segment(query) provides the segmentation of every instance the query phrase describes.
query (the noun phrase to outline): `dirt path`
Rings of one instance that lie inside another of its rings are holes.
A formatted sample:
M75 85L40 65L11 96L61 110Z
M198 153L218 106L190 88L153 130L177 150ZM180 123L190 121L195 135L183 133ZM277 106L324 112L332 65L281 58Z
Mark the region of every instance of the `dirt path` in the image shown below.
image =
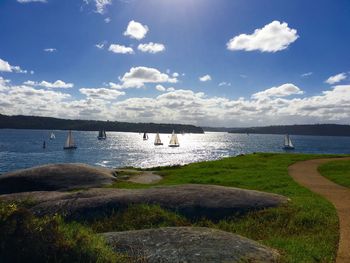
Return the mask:
M162 178L160 175L155 174L151 171L145 171L141 173L143 174L137 175L135 175L129 178L128 181L141 184L153 184L158 182L163 179Z
M317 167L322 164L330 161L339 160L350 160L350 156L345 158L340 158L318 159L299 162L292 165L288 168L288 172L296 182L323 196L334 204L338 214L340 225L340 237L338 251L336 261L338 263L350 263L350 189L339 185L327 179L319 174Z

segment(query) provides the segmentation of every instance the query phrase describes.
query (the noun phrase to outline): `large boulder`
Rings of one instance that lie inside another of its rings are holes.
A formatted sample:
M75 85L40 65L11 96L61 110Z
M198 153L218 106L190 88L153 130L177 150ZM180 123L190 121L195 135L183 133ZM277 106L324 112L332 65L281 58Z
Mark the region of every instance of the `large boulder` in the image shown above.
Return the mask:
M277 251L262 245L254 241L235 234L214 229L198 227L168 227L164 228L131 231L103 233L109 243L116 252L126 253L130 256L142 259L146 262L154 263L163 262L184 262L203 263L208 262L212 263L219 262L278 262L279 256Z
M4 200L22 200L29 199L38 204L31 208L34 213L41 215L59 213L66 215L66 217L74 219L85 219L101 217L122 209L134 204L155 204L159 205L163 208L178 212L190 218L198 218L205 217L214 220L219 220L232 215L245 213L254 210L258 210L277 206L288 201L287 198L279 195L243 189L211 185L190 185L182 185L163 187L157 187L146 189L112 189L106 188L96 189L92 189L76 192L41 192L23 193L6 195L0 196Z
M4 174L0 176L0 194L36 191L43 191L66 190L86 188L97 187L112 183L115 179L111 171L103 168L98 168L84 164L50 164L48 165L40 166L28 169L19 170L14 172Z

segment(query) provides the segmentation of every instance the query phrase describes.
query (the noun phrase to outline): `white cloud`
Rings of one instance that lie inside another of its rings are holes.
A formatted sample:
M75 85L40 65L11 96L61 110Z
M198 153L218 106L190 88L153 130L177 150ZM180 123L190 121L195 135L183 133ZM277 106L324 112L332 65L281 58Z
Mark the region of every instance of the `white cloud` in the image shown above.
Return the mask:
M155 53L161 52L165 50L165 46L163 44L150 42L146 44L139 44L138 46L138 50L143 51L141 52Z
M211 80L211 76L207 74L206 75L199 77L199 80L202 82L210 81Z
M147 25L143 25L140 23L133 20L131 20L128 25L126 30L124 33L125 36L128 36L135 39L140 40L144 38L149 30Z
M105 24L106 23L110 23L111 21L111 19L112 18L108 17L104 19Z
M109 84L111 88L121 89L130 88L139 88L143 87L147 83L174 83L178 82L177 78L171 77L168 74L162 73L158 70L154 68L150 68L141 66L139 67L132 67L129 72L127 72L120 78L121 84L118 84L111 82Z
M312 72L306 72L308 73L304 73L300 76L304 77L308 77L312 75L314 73Z
M17 0L18 3L27 3L36 2L47 3L47 0Z
M170 92L175 91L175 88L171 87L170 87L166 89L169 93Z
M269 97L284 97L292 95L301 94L303 94L303 91L293 84L289 83L287 83L277 87L273 87L260 92L256 93L252 95L252 98L257 99L261 99Z
M108 50L114 53L127 54L133 54L134 52L132 48L117 44L112 44L110 45Z
M94 3L95 1L96 11L97 13L104 14L106 10L107 5L111 5L112 4L112 0L95 0Z
M347 78L346 73L339 73L339 74L329 77L325 82L332 85L333 84L337 83Z
M217 85L220 86L231 86L231 83L229 82L221 82Z
M58 51L57 50L56 48L45 48L43 51L51 53L54 52Z
M38 86L48 88L71 88L75 85L72 83L65 83L65 82L61 80L57 80L53 83L46 81L37 82L29 80L23 83L25 85L34 86Z
M159 91L163 92L166 91L166 88L163 86L159 84L158 85L157 84L155 88Z
M102 43L95 44L95 47L99 49L103 49L105 47L105 43L104 42L100 42Z
M179 77L179 73L175 72L171 75L176 78Z
M110 100L114 100L118 98L120 96L125 95L125 92L120 91L112 89L100 88L82 88L78 90L80 91L80 92L88 97L88 98L93 99Z
M12 69L10 65L7 61L3 60L0 58L0 71L7 72L12 72Z
M284 22L282 23L278 21L274 21L260 29L256 29L253 34L243 34L236 36L229 40L227 44L227 49L232 50L242 50L249 51L258 50L262 52L275 52L280 51L285 49L299 37L297 34L297 30L288 27L288 24Z
M23 70L18 66L11 66L7 61L3 60L0 57L0 73L1 71L4 72L10 72L21 73L25 73L26 75L27 71L28 70Z
M155 97L133 97L122 100L118 99L122 91L107 89L80 89L86 97L81 100L61 91L40 89L24 85L19 86L11 85L11 82L0 77L0 113L5 114L19 114L73 118L127 121L131 119L136 122L187 123L210 126L247 126L304 123L348 123L350 116L350 85L338 85L324 91L319 95L300 98L288 97L288 94L300 94L300 89L278 91L269 89L267 96L231 99L220 97L210 97L202 92L195 92L191 90L171 88Z

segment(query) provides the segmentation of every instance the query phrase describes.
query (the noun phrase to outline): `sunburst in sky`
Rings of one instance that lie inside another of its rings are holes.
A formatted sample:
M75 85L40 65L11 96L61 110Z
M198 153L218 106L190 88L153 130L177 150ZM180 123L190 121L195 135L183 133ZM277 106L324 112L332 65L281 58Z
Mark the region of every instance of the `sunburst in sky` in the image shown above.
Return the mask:
M255 0L166 0L2 0L0 6L0 114L18 114L90 119L154 122L175 122L211 126L237 126L306 123L349 123L350 113L350 56L348 50L350 39L350 2L346 0L303 1Z

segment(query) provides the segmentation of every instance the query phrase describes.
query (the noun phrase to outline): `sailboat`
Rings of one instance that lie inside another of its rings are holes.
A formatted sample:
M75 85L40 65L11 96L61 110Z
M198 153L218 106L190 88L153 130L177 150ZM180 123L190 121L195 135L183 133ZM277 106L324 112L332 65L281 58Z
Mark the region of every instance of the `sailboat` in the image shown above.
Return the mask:
M154 145L157 145L155 146L159 145L163 145L163 143L162 143L160 138L159 133L157 133L155 138Z
M50 140L54 140L56 138L54 133L52 131L50 135Z
M175 131L173 130L171 138L168 146L171 147L178 147L180 146L176 133L175 135Z
M287 135L289 134L285 135L284 140L284 145L283 149L288 150L293 150L294 148L294 147L291 140L289 135Z
M143 136L143 140L148 140L148 136L146 132L144 132Z
M100 130L97 138L100 140L105 140L107 138L106 135L106 131L104 130Z
M76 149L77 147L74 142L73 135L72 136L72 132L73 131L69 130L67 139L64 147L62 148L65 150L72 149Z

